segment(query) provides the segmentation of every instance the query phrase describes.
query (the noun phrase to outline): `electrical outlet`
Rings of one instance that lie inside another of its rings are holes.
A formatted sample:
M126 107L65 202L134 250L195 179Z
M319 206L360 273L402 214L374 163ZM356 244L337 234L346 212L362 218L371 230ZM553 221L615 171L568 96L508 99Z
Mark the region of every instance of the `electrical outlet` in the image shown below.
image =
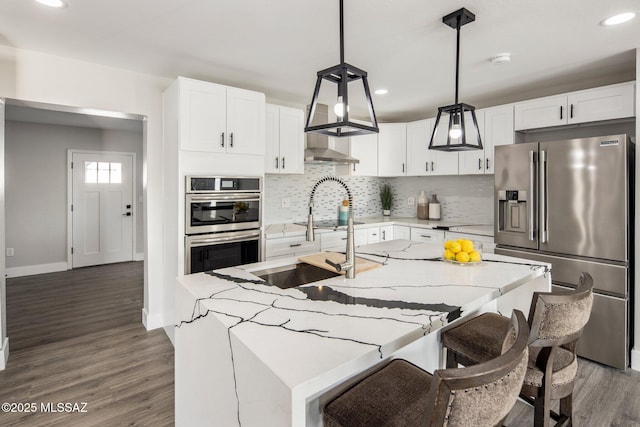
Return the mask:
M6 248L6 256L10 257L14 256L14 248Z
M414 206L415 204L415 197L409 197L408 200L408 205L410 206Z
M288 198L282 198L281 201L281 207L284 208L290 208L290 199Z

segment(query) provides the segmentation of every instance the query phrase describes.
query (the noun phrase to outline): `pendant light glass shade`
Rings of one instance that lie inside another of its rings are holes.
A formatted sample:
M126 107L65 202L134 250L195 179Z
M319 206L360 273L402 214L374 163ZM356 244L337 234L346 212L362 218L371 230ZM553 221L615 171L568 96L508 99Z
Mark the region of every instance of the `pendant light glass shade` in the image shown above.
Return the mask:
M367 72L344 62L344 39L343 0L340 0L340 64L317 72L317 79L305 127L305 132L318 133L338 137L345 137L375 133L379 131L367 79ZM336 103L333 108L338 120L333 123L314 123L314 117L323 81L336 84L337 90ZM349 120L350 109L348 92L350 83L362 83L369 116L370 125L354 122Z
M459 73L460 28L464 25L475 20L475 15L464 8L462 8L442 18L444 23L457 31L455 94L455 104L446 106L439 107L429 146L429 150L452 151L465 151L470 150L483 149L480 133L475 112L475 107L458 101ZM441 121L448 115L448 131L446 137L438 138L438 129Z

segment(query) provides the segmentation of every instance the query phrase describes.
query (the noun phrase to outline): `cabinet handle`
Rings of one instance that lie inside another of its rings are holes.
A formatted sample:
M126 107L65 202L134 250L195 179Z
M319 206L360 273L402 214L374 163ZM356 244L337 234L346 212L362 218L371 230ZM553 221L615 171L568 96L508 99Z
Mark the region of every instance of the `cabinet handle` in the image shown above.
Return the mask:
M435 162L431 161L431 171L433 172L435 170L434 163Z
M405 163L402 163L402 173L405 173Z
M386 236L385 231L382 231L382 240L386 240Z
M478 160L478 169L481 170L482 168L482 162L480 158Z
M290 247L297 247L302 246L302 243L298 243L294 244L290 244Z
M230 146L232 149L234 145L233 142L233 132L231 132L230 135Z
M563 117L563 106L560 106L560 118L562 121Z
M357 171L356 170L356 165L354 162L353 167L353 172Z
M430 238L429 239L433 237L429 235L420 235L420 237L426 238Z
M220 147L224 147L225 145L225 135L223 131L221 134L221 142Z
M488 171L489 167L489 158L487 158L486 161L486 168Z
M570 118L573 118L574 114L574 106L572 103L570 106Z
M277 156L275 159L275 168L278 169L279 167L279 159Z
M282 160L282 169L285 169L285 158L283 155Z
M427 173L429 169L428 168L428 162L425 162L425 170Z

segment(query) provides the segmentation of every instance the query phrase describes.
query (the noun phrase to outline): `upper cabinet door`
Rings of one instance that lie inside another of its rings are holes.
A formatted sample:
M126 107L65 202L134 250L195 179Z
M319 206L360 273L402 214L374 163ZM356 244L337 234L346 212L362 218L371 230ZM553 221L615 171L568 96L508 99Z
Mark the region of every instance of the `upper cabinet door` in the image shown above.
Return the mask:
M431 136L433 123L432 119L426 119L407 123L407 176L422 176L430 174L430 160L428 151L429 141Z
M635 82L625 83L571 93L568 96L568 123L580 123L621 118L632 117L635 115Z
M378 176L378 134L368 134L366 135L353 136L349 138L350 150L351 157L358 159L359 163L350 165L350 175L359 176Z
M270 104L267 104L265 111L265 173L278 173L280 170L280 151L279 142L280 138L279 119L279 106Z
M279 122L279 135L280 173L299 174L304 173L304 112L300 109L285 107L280 107Z
M256 92L235 88L227 87L227 150L229 153L244 154L252 154L263 155L265 148L264 140L265 136L265 99L264 94Z
M378 176L402 176L406 175L406 123L385 123L379 124L378 145Z
M483 149L464 151L458 152L459 160L459 168L458 172L460 175L471 174L485 174L485 164L486 142L484 129L485 125L484 110L475 110L478 125L478 129L483 146ZM476 143L478 137L478 133L472 124L473 122L470 112L465 112L465 126L468 132L467 139L468 143Z
M436 150L428 150L430 175L457 175L459 171L459 157L458 152L448 152ZM435 138L438 145L442 145L447 137L449 121L449 114L443 114L436 130ZM435 117L433 120L433 126L435 126ZM429 143L431 138L429 134Z
M515 144L514 123L514 104L507 105L499 106L484 109L484 137L483 141L485 158L484 166L485 170L485 174L494 174L494 150L496 146Z
M558 95L517 103L515 105L515 130L533 129L566 124L568 115L567 108L567 95Z
M180 120L179 129L181 149L188 150L214 152L226 152L226 87L218 84L187 79L180 79Z

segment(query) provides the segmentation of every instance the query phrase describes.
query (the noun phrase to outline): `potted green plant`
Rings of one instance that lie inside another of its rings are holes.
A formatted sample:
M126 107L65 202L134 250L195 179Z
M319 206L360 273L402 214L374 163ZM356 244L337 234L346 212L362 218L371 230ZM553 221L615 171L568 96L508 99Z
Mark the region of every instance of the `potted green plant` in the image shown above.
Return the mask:
M391 211L393 196L391 188L389 184L383 184L380 189L380 197L384 216L390 216Z

